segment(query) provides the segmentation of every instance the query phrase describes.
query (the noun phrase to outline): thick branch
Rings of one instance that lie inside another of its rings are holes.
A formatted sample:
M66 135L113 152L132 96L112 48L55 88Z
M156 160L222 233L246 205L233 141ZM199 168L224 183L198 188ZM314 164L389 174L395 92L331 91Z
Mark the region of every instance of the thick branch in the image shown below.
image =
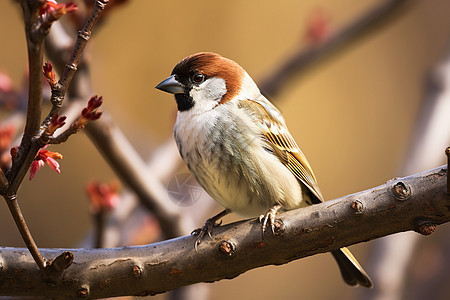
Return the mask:
M0 292L5 295L22 295L33 296L97 298L126 295L143 295L160 293L197 282L208 282L235 277L248 270L267 265L279 265L314 254L328 252L344 246L366 241L402 231L415 230L423 234L429 234L434 231L436 225L450 221L450 196L446 194L446 167L441 167L430 171L405 178L392 180L384 185L365 191L320 204L280 214L278 221L279 225L274 236L268 232L261 241L261 224L254 219L231 224L213 229L213 238L204 240L196 253L193 246L195 237L189 236L145 246L107 249L72 249L75 259L73 265L67 269L63 277L55 285L47 285L36 268L26 249L8 248L0 248ZM44 257L53 257L58 250L42 250Z

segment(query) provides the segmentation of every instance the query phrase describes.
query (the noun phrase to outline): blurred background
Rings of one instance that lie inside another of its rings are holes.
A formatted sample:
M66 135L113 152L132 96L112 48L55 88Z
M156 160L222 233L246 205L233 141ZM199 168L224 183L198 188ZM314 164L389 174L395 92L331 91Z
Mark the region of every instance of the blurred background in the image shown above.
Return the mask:
M417 146L419 127L417 123L430 96L430 84L434 96L437 70L441 70L449 53L450 25L450 0L410 1L379 28L363 34L357 41L293 76L270 98L283 113L292 134L312 165L325 198L332 199L379 185L394 177L409 175L444 164L444 148L448 145L450 133L442 129L439 134L443 147L425 155L433 159L416 166L410 159L421 156L409 148ZM172 138L176 107L173 97L154 89L155 85L168 76L176 63L187 55L201 51L213 51L236 61L259 83L267 82L276 71L297 53L320 47L330 38L383 3L396 2L375 0L303 1L143 1L129 0L109 14L95 33L87 49L94 93L104 96L104 108L112 117L141 156L147 161L159 146ZM31 231L39 247L77 247L85 242L93 227L89 201L85 191L87 183L93 180L109 183L117 177L83 132L61 145L51 146L50 150L62 153L61 175L44 166L33 181L25 180L19 192L19 200ZM270 266L249 271L232 280L224 280L209 284L206 299L299 299L329 299L338 295L343 299L370 299L379 296L377 288L363 293L361 288L349 288L342 280L331 255L323 254L299 260L282 266ZM26 81L27 55L20 7L13 0L0 3L0 70L11 78L15 90L21 91ZM414 258L406 267L407 293L394 294L401 299L425 299L415 290L425 290L433 276L440 273L445 260L442 241L448 226L443 224L432 237L418 237L417 241L400 244L395 249L401 253L407 253L403 246L416 245L411 252ZM24 247L24 245L6 205L0 200L0 246ZM379 247L372 241L349 247L369 274L377 272L374 261ZM211 208L204 218L222 210L218 205L210 205L207 197L203 197L184 213L195 213L197 205ZM440 290L428 295L427 299L448 299L448 274L440 280ZM146 235L135 239L135 243L149 243L158 239L157 226L147 224ZM204 219L198 218L193 227L186 232L203 225ZM11 112L4 110L0 115L6 121ZM186 172L181 164L174 174ZM225 222L239 220L232 214ZM170 177L162 181L166 187Z

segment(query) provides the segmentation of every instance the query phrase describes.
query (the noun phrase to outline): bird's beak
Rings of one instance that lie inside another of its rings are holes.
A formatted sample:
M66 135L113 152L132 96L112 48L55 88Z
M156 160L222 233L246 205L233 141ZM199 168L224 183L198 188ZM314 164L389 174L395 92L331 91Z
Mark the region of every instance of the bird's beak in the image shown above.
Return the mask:
M178 94L185 93L185 85L176 80L174 75L172 75L160 83L154 88L156 88L165 92L171 93L174 94Z

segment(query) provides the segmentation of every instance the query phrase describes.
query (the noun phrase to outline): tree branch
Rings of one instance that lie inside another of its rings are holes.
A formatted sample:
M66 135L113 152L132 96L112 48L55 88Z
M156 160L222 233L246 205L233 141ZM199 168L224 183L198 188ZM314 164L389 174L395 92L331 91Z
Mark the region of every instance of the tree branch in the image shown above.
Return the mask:
M85 47L91 36L92 31L100 16L101 12L109 2L109 0L96 0L92 11L85 23L82 30L79 31L76 42L73 48L72 54L69 60L64 67L62 75L56 86L52 90L52 95L50 101L52 102L53 106L43 123L43 126L47 126L54 114L59 113L64 97L71 81L77 69Z
M38 249L36 244L33 239L24 218L15 195L5 197L8 207L11 213L23 239L27 247L40 270L44 271L46 264Z
M149 208L161 224L161 228L167 238L172 238L181 235L183 231L180 220L180 215L172 206L169 198L166 189L156 177L149 174L149 170L145 163L116 124L108 114L104 113L101 119L91 123L86 126L86 131L91 140L121 180L134 191L139 198L142 204Z
M27 111L26 116L26 124L20 146L18 152L17 158L13 159L11 168L6 175L10 184L8 190L8 194L12 195L16 193L17 189L31 164L39 148L34 152L36 147L32 147L32 139L39 133L42 108L42 74L43 48L44 36L37 34L38 24L39 8L42 4L42 1L38 1L20 0L23 13L25 26L25 31L28 55L28 69L29 75Z
M44 38L42 35L36 34L37 27L38 11L39 7L42 3L42 1L32 1L22 0L21 3L24 17L28 56L29 79L28 102L26 124L23 142L26 149L29 145L32 137L36 135L39 131L42 106L42 74L43 44Z
M406 4L411 4L412 0L388 0L371 10L343 29L316 47L305 50L301 49L290 58L285 61L278 69L273 72L264 80L258 84L262 92L269 97L275 97L287 82L293 79L294 76L306 71L314 64L319 62L328 57L332 54L336 54L353 45L353 43L359 40L367 34L381 28L389 22L396 19L394 17L405 9Z
M213 229L213 238L202 243L197 253L193 248L195 237L188 236L146 246L104 249L75 249L69 250L76 256L74 262L56 284L50 285L45 282L36 268L26 249L8 248L0 248L0 290L4 295L19 296L79 297L90 299L126 295L152 295L199 282L209 282L227 278L233 278L248 270L267 265L279 265L314 254L328 252L344 246L366 241L402 231L414 230L425 235L432 233L437 225L450 221L450 196L446 194L447 165L429 171L408 177L392 180L381 186L320 204L279 214L275 234L267 233L261 241L261 224L255 219L235 223ZM42 251L43 257L51 257L62 250L47 249Z

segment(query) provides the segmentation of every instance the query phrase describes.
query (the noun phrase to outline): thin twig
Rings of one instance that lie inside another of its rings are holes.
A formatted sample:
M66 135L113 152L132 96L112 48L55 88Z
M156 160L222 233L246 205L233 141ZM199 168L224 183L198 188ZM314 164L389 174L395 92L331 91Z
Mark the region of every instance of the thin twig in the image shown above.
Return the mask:
M30 149L33 138L39 133L42 108L42 72L43 50L43 37L36 34L36 25L39 14L39 8L42 3L41 1L37 1L21 0L21 4L24 18L28 55L29 88L28 93L28 104L26 118L26 124L23 137L18 152L17 157L13 158L11 168L6 175L9 181L12 182L16 180L17 174L21 174L25 175L36 153L30 153ZM12 195L16 192L21 180L19 175L18 181L9 188L8 194ZM12 186L16 190L11 190Z
M62 74L58 82L54 88L52 88L52 93L50 101L52 102L53 106L42 125L45 127L49 124L51 117L59 112L61 106L69 85L72 80L82 56L85 47L92 34L92 31L100 16L101 12L109 2L109 0L96 0L94 7L83 28L78 34L76 42L73 49L71 57L65 66Z
M26 124L24 135L24 141L30 142L32 137L38 134L40 127L40 123L42 108L42 72L43 50L43 40L37 47L29 46L28 49L29 81L29 91L27 115Z
M72 123L68 129L67 129L62 133L55 137L53 137L48 140L48 144L60 144L66 142L70 136L79 132L82 128L75 122L73 123Z
M40 128L40 121L42 109L42 73L43 47L44 36L36 35L36 24L39 14L39 8L42 3L39 1L34 1L22 0L21 3L24 15L25 29L28 53L29 82L28 105L25 132L24 131L23 145L26 149L31 141L32 137L38 133Z
M199 282L209 282L236 277L245 271L267 265L280 265L311 255L328 252L349 245L374 239L401 231L414 230L422 234L431 234L437 225L450 221L450 197L445 193L446 181L446 165L436 169L411 176L390 181L384 185L365 191L304 208L281 213L277 217L275 234L268 232L261 241L261 225L256 219L243 221L214 228L212 239L206 239L196 252L193 247L196 237L188 236L145 246L107 249L70 249L75 255L74 265L65 271L65 275L56 285L47 285L37 273L32 270L29 258L24 250L15 248L0 248L0 263L5 266L0 274L0 290L5 295L45 295L49 297L73 298L81 295L88 299L129 295L152 295ZM43 250L44 256L52 256L57 250Z
M9 196L5 196L6 201L11 213L25 243L27 247L39 268L44 271L46 265L44 260L39 251L36 244L33 239L24 218L20 208L18 204L17 198L14 194Z
M95 248L104 248L105 234L105 230L106 230L105 226L106 216L106 212L103 210L99 210L101 211L92 214L92 216L94 220L95 240L94 245Z
M10 180L10 184L7 193L11 195L16 193L30 167L42 145L36 142L32 142L27 152L23 158L21 163L16 170L11 169L11 172L7 173L8 174L16 175L12 179L8 178ZM13 168L15 161L13 158ZM20 151L19 154L20 156Z

